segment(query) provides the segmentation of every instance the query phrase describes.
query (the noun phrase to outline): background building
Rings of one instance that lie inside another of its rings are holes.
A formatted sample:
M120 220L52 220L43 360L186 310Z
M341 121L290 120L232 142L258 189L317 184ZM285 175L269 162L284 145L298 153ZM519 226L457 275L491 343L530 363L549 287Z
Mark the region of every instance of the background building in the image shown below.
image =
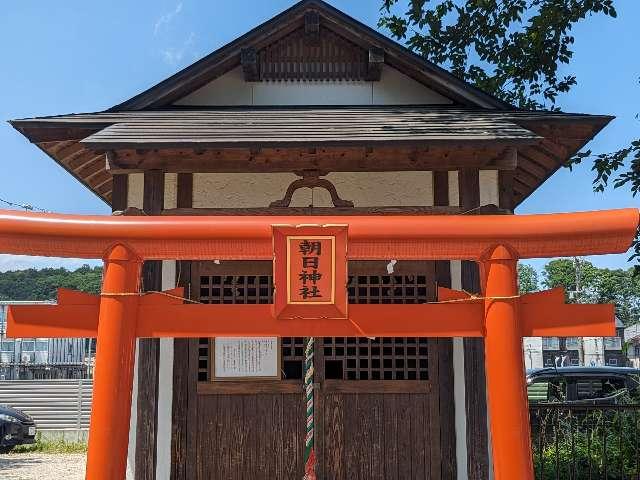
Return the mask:
M8 306L14 304L40 304L53 302L21 301L2 301L0 305L0 380L61 379L84 378L90 378L92 370L91 366L95 351L95 340L75 338L66 339L28 338L15 339L6 337L6 318Z
M624 334L624 339L627 345L627 356L630 364L636 368L640 368L640 322L625 329Z
M628 360L622 348L625 341L625 331L624 326L620 320L616 318L616 337L571 337L567 338L555 337L529 337L524 339L525 368L537 368L557 366L627 366Z

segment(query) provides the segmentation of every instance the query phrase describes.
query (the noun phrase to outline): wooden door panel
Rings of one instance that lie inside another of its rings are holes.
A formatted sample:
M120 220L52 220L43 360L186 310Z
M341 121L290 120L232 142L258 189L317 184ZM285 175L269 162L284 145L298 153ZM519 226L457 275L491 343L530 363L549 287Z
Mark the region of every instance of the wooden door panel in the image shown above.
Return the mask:
M429 394L328 394L323 397L323 440L322 469L325 480L377 479L384 480L419 480L439 478L439 459L434 457L431 445L441 440L430 436L431 429L429 411Z
M267 479L300 480L304 474L303 458L304 426L304 398L301 394L222 395L198 395L199 422L197 426L197 478L202 480L219 479Z

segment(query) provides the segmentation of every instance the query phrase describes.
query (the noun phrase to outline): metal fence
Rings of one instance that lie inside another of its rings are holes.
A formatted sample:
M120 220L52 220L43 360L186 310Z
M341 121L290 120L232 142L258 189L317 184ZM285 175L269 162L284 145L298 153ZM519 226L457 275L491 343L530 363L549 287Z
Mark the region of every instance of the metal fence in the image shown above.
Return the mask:
M538 404L530 407L534 465L537 479L544 480L602 479L607 480L640 480L640 405L584 405Z
M5 404L26 412L34 418L39 430L81 430L88 429L90 416L93 387L92 380L82 379L75 380L44 380L0 381L0 404Z
M84 364L59 365L45 364L6 364L0 363L0 382L7 380L46 380L69 379L87 379L92 377L92 372L91 368Z

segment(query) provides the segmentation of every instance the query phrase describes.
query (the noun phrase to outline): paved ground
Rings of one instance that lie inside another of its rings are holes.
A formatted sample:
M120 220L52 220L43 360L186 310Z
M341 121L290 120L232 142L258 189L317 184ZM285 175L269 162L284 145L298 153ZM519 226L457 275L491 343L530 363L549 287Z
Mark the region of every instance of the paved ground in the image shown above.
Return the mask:
M20 454L8 454L0 455L0 479L5 480L53 480L57 479L72 480L84 480L85 462L85 454L52 454L30 453L22 453Z

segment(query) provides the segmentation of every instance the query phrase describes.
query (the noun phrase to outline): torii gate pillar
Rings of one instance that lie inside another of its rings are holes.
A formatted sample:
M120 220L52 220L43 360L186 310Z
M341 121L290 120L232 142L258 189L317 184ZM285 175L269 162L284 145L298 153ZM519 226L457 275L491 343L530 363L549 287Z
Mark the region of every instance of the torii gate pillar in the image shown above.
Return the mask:
M485 353L488 400L495 476L496 480L533 480L533 471L530 429L522 344L522 328L517 299L517 259L505 246L497 246L482 264L486 275L485 300Z
M134 369L137 313L139 297L137 293L139 284L141 261L128 249L121 245L116 245L109 251L104 260L104 276L99 313L92 413L90 427L86 478L94 480L125 479L131 406L131 395Z

